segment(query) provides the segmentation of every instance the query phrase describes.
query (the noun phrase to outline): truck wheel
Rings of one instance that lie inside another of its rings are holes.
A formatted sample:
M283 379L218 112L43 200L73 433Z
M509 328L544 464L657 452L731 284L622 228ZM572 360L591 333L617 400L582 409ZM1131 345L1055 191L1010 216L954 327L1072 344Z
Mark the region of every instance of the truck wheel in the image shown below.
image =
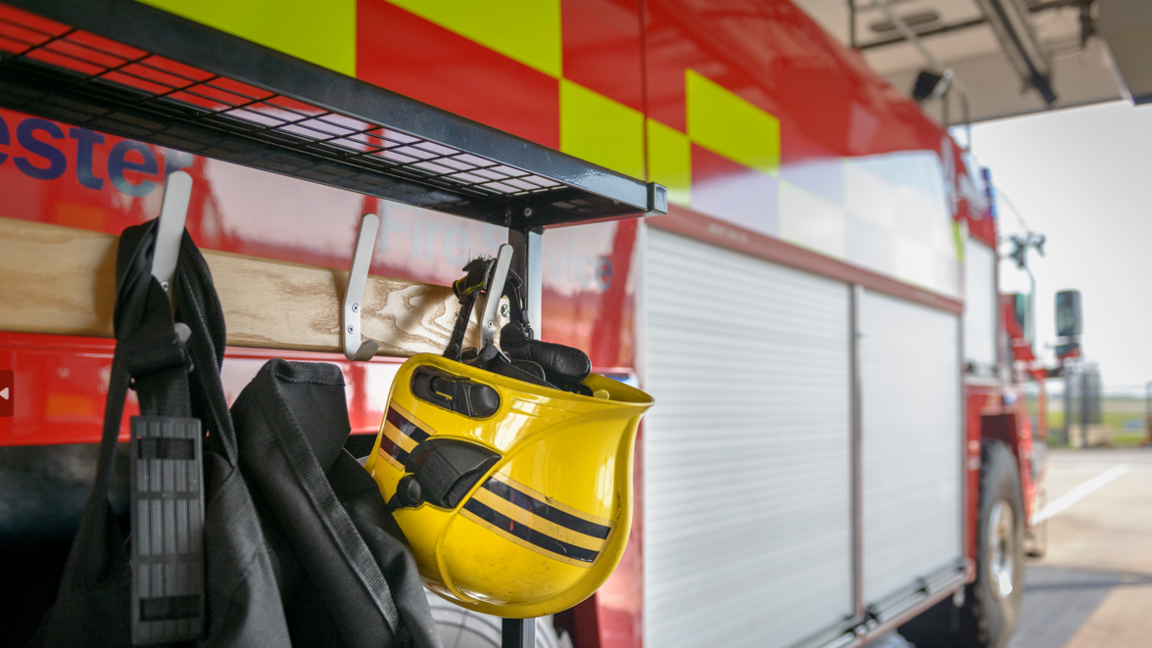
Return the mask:
M1024 533L1023 500L1017 463L1010 449L1001 442L987 442L983 447L977 537L976 580L965 588L963 604L957 608L952 598L946 599L901 627L900 633L920 648L1005 648L1017 626L1024 585Z

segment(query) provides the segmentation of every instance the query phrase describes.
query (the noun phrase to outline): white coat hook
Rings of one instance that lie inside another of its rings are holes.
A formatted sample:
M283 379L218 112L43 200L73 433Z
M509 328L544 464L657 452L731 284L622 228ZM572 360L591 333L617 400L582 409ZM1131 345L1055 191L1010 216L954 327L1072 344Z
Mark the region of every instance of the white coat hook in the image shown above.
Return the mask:
M175 299L174 280L193 182L191 176L183 171L177 171L168 175L165 182L160 215L155 240L151 273L160 284L171 301ZM182 341L187 341L191 333L190 329L184 323L176 323L176 330Z
M481 329L482 343L483 347L491 346L494 342L494 338L496 331L496 316L498 304L504 293L505 286L513 255L513 249L511 245L505 244L499 247L495 268L482 311Z
M192 186L192 177L184 171L176 171L168 175L165 183L162 204L156 236L151 273L170 297L174 294L172 284L178 259Z
M344 296L342 306L342 337L344 355L350 360L370 360L380 347L376 341L368 339L362 340L361 317L361 308L368 272L376 244L380 221L377 215L369 213L362 216L358 232L351 269L349 274L347 291Z

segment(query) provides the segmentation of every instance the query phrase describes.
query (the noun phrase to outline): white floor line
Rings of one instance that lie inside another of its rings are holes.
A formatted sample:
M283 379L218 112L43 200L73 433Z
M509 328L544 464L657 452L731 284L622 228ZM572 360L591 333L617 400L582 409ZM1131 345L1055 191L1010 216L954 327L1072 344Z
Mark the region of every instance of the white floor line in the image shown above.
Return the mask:
M1121 464L1077 486L1067 493L1056 500L1051 502L1033 516L1033 524L1037 524L1053 517L1067 509L1088 495L1118 478L1129 471L1129 465Z

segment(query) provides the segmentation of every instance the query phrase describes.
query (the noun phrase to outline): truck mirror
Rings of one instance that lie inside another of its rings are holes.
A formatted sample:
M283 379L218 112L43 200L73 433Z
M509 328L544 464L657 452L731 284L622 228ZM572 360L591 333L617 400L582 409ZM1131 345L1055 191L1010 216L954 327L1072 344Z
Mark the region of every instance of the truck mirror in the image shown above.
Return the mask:
M1012 307L1012 312L1022 334L1028 336L1028 296L1020 293L1011 293L1006 296L1011 299Z
M1082 321L1080 291L1076 290L1065 290L1056 293L1056 316L1057 336L1065 338L1075 337L1082 334Z

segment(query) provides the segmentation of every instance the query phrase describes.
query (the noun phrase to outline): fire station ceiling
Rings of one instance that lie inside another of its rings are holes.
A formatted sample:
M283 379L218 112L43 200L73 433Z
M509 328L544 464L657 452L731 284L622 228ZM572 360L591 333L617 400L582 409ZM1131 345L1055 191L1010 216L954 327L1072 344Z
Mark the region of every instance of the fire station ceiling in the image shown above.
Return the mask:
M1135 103L1142 103L1142 61L1152 59L1152 1L1143 0L854 0L855 19L851 20L852 4L849 0L792 0L842 43L859 48L870 67L906 94L912 95L920 71L951 69L959 83L954 85L947 121L953 125L964 121L960 89L967 90L972 122L1135 97ZM901 27L888 14L895 13L918 36L934 63L902 34ZM926 112L939 122L945 121L943 101L930 97L922 103ZM1141 51L1127 54L1122 50L1135 44ZM1126 57L1134 60L1127 75L1124 70ZM1149 30L1137 29L1147 23Z

